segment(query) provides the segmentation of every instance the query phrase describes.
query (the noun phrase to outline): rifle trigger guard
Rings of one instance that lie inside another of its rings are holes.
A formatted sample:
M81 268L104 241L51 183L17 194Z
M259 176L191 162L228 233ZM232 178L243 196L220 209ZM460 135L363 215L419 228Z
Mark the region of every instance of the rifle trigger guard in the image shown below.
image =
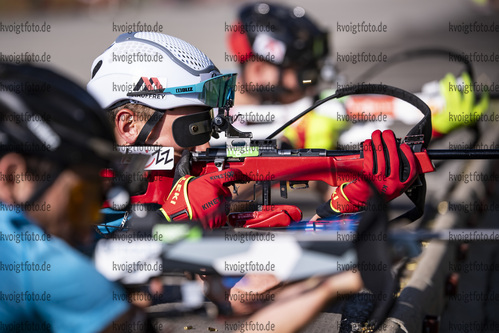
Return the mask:
M225 159L223 158L215 158L215 159L214 163L218 170L218 171L222 171L224 166Z

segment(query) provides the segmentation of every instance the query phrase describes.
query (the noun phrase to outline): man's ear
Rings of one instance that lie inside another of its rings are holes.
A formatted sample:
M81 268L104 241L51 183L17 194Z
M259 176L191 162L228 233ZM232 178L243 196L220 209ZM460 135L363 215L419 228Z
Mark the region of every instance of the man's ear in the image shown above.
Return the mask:
M24 198L31 194L31 190L27 188L32 186L31 182L21 180L21 175L26 175L27 169L26 161L23 156L16 153L9 153L0 158L0 201L9 204L20 202L24 202L28 198Z
M120 141L126 144L133 144L136 140L139 134L142 127L140 123L139 125L138 119L133 111L123 108L117 112L115 119L115 132L117 140L120 144Z

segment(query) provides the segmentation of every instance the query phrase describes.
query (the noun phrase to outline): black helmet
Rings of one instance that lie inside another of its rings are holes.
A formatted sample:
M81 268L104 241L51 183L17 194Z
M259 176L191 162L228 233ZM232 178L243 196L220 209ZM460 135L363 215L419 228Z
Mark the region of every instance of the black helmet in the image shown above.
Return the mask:
M34 204L53 183L61 172L70 166L87 165L103 168L117 166L122 155L115 149L113 132L109 122L99 105L85 90L71 81L47 69L25 64L19 65L0 63L0 157L10 152L15 152L27 157L36 157L52 163L51 177L40 185L25 204ZM107 193L125 193L120 189Z
M279 4L272 4L259 2L246 5L241 8L238 15L239 24L232 29L228 40L230 49L239 62L243 63L253 58L267 61L281 67L294 67L299 71L314 71L306 76L313 80L318 77L323 62L329 53L328 32L319 28L316 24L305 15L305 10L301 7L289 7Z
M29 156L37 156L49 159L64 168L71 165L90 164L100 167L107 167L119 154L114 148L114 141L113 132L108 120L98 104L83 88L50 70L26 64L19 65L0 63L0 156L10 152L15 152Z

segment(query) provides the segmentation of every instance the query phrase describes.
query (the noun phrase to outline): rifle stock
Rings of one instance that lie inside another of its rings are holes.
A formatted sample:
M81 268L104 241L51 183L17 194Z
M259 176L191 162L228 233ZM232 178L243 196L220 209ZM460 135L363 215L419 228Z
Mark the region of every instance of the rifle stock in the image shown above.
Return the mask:
M193 170L201 175L207 174L229 168L239 169L246 177L248 181L323 181L332 186L337 186L345 182L353 181L362 173L363 165L363 159L358 151L331 151L319 149L276 150L272 152L264 152L259 156L253 156L234 158L224 156L225 149L215 149L211 148L205 152L197 152L193 154L194 163ZM433 165L426 151L415 153L418 166L418 173L427 173L435 170Z

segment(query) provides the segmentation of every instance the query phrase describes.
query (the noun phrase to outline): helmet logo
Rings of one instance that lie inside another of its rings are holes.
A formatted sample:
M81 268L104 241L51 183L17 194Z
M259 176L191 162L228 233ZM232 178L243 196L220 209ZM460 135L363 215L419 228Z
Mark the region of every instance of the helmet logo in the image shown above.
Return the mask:
M137 155L135 154L148 155L149 157L143 168L145 171L158 170L174 170L174 149L173 147L153 146L155 147L147 146L116 146L116 149L124 155L121 161L121 164L126 165L130 164Z
M164 89L163 88L157 77L153 77L149 79L145 77L141 77L134 88L133 91L152 90Z
M279 64L283 62L286 51L286 46L283 42L273 38L266 34L259 34L255 39L253 44L253 48L256 54L263 55L274 55L274 63Z

